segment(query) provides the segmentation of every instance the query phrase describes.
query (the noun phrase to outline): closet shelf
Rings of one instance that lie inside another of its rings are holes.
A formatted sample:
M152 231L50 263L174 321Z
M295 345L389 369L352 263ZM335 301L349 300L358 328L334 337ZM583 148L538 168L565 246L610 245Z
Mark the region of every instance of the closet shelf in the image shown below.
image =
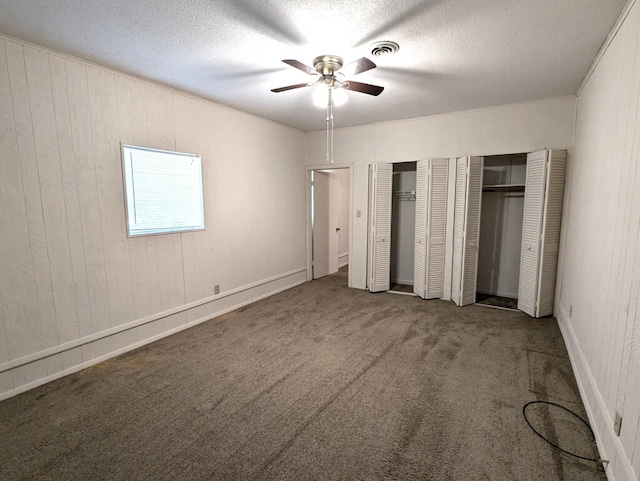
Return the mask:
M414 191L394 191L393 194L399 197L399 200L415 200L416 196L416 192Z
M492 185L483 185L483 191L488 192L525 192L525 184L494 184Z

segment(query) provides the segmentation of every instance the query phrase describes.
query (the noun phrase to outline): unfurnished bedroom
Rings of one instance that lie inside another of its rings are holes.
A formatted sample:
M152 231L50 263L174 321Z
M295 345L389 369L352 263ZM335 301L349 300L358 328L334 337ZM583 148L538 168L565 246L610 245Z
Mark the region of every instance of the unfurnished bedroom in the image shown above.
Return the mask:
M640 249L640 4L635 0L448 0L347 2L315 1L61 2L0 0L0 478L4 480L530 480L637 481L640 477L640 324L638 320Z

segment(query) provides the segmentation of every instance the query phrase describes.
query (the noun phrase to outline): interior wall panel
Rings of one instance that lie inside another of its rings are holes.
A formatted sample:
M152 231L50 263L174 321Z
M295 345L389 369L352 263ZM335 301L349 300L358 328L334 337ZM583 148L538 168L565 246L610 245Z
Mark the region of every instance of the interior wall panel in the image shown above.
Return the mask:
M118 123L121 134L121 140L122 144L141 145L145 146L149 145L148 125L145 106L144 84L128 77L116 76L115 81L115 88L118 107ZM131 275L131 281L133 288L132 296L134 318L138 319L153 313L151 297L151 283L149 265L149 256L146 237L128 239L128 253Z
M0 212L0 399L204 321L231 309L305 281L305 133L101 67L0 35L0 153L2 206ZM121 143L202 154L206 231L133 238L127 238L122 173Z
M32 123L31 106L25 68L25 59L22 45L7 41L5 45L18 150L17 154L20 167L26 218L28 226L28 244L30 246L31 268L33 272L34 287L26 285L14 294L21 297L23 288L35 295L37 304L36 315L24 318L18 317L14 318L9 333L9 342L18 357L46 347L51 341L50 329L42 327L42 319L55 319L55 313L48 257L40 188L38 176L36 151ZM7 275L13 270L10 266L4 271ZM12 279L8 278L6 282L10 283ZM9 262L9 266L15 265Z
M89 293L87 285L86 264L84 256L81 218L77 176L74 161L73 140L71 126L71 113L68 100L67 78L64 60L57 56L49 56L53 100L55 115L55 123L61 173L61 188L63 195L70 263L70 273L74 288L68 292L73 295L74 303L73 307L74 311L65 322L59 332L59 342L64 343L80 337L80 319L91 319Z
M0 49L0 144L0 148L5 155L0 156L0 166L2 173L0 177L0 192L2 199L2 209L0 209L0 243L3 247L0 251L0 263L10 276L0 276L0 329L0 362L6 362L13 356L19 356L30 347L35 350L41 348L40 331L36 327L39 320L38 315L37 296L30 247L28 224L23 189L21 163L18 148L17 129L14 118L7 56L4 45ZM29 292L19 305L9 301L22 292ZM3 376L5 385L12 384L11 376ZM21 329L23 322L27 328ZM14 266L9 272L9 265Z
M350 287L362 289L366 289L367 277L367 247L368 231L367 227L369 215L368 207L368 176L369 174L367 165L355 165L352 170L353 175L352 186L352 224L350 228L350 245L351 249L349 261L349 269ZM363 249L357 247L364 246Z
M126 234L124 218L122 214L124 198L120 160L120 140L114 75L107 70L91 67L87 71L91 120L93 148L96 164L96 176L98 191L98 206L100 219L108 295L109 315L109 323L105 328L116 326L130 320L133 314L133 288L128 253L125 247Z
M30 103L31 118L35 151L37 176L42 198L41 208L44 226L44 239L53 299L53 307L55 314L55 323L42 323L43 347L47 348L59 344L61 336L64 340L73 334L73 326L77 322L68 233L61 172L49 60L48 54L34 48L24 47L24 60Z
M569 163L563 217L556 310L570 352L586 406L599 440L602 457L611 461L606 468L610 479L637 480L640 474L640 448L638 434L640 427L640 332L638 303L640 270L640 192L640 176L638 170L640 158L640 5L631 1L629 14L619 27L578 98L575 145ZM620 437L613 431L616 414L622 417Z
M86 278L76 278L76 282L85 284L88 290L91 314L90 318L82 320L79 325L81 338L105 329L109 326L109 307L101 223L99 210L98 189L94 151L87 73L86 65L70 59L64 59L67 82L67 91L71 120L71 127L75 167L76 171L84 260L85 258Z

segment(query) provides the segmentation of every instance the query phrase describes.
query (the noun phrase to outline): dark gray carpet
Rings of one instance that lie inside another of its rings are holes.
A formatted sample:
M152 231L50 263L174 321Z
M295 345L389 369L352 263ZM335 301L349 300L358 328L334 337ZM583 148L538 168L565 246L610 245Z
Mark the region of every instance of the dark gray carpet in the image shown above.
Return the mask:
M518 299L511 298L498 296L497 295L477 293L476 296L476 303L485 305L489 306L505 308L510 309L517 309Z
M576 460L557 451L533 434L522 417L522 404L535 399L553 400L585 416L559 330L553 318L535 320L523 314L474 306L458 308L451 303L383 293L375 294L346 288L346 273L340 273L303 285L91 368L0 403L0 480L415 480L606 480L594 462ZM561 446L588 456L597 455L581 422L543 406L531 411L532 423Z
M391 283L390 291L393 291L407 293L412 293L414 292L413 285L401 284L393 283L392 285Z

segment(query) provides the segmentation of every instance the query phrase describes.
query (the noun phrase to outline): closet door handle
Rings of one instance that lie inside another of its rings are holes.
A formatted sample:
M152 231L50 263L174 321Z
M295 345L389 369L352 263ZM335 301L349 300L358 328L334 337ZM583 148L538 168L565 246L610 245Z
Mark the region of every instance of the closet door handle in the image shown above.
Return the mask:
M341 229L338 227L336 227L336 232L339 232Z

